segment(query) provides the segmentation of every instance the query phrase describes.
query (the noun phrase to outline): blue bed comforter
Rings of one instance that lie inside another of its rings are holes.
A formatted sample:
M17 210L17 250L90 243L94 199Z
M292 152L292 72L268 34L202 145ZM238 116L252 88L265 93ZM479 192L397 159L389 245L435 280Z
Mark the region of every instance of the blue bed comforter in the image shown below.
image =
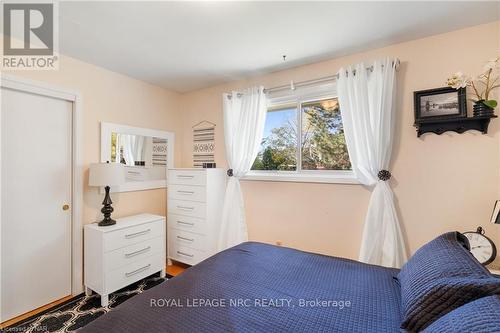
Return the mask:
M396 277L398 270L365 264L350 260L308 253L292 249L252 242L247 242L222 252L187 270L182 274L134 297L107 314L84 327L80 332L118 332L122 333L163 332L394 332L399 332L401 323L400 290Z

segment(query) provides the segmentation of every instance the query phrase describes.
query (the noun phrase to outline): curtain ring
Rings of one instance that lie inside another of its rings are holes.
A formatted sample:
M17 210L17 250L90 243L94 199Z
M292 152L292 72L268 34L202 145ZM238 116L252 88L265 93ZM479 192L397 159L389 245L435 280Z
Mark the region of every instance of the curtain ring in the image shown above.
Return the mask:
M390 172L387 170L380 170L377 175L380 180L383 181L388 181L391 177L392 176Z
M228 169L227 172L227 176L231 177L235 174L233 174L233 169Z

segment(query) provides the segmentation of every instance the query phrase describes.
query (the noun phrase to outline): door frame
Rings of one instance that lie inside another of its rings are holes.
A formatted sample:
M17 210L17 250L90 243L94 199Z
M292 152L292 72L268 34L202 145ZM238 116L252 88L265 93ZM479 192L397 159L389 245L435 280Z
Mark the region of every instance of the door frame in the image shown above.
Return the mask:
M82 98L79 92L45 83L2 73L0 75L0 87L68 101L73 104L72 111L72 178L71 219L72 223L71 230L71 291L72 295L77 295L83 292L83 230L82 226L83 188L82 145ZM0 214L1 212L1 191L0 193ZM1 243L0 245L0 261L1 259ZM0 151L0 163L2 157Z

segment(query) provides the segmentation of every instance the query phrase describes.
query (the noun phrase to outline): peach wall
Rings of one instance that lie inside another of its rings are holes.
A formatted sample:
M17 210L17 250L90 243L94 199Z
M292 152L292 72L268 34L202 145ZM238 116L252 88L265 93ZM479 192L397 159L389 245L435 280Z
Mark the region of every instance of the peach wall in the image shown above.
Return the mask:
M380 57L399 57L402 63L398 75L398 121L392 167L393 178L391 182L396 195L401 219L411 252L436 235L447 230L473 230L478 225L482 225L500 248L500 227L487 224L494 199L500 198L500 179L499 175L500 155L500 120L493 121L488 135L471 132L463 134L448 133L438 136L429 134L417 139L413 126L413 91L443 86L446 76L457 70L478 74L484 61L498 54L500 42L500 21L322 62L205 89L181 95L145 83L68 57L61 57L60 71L19 71L14 74L79 91L83 97L84 166L86 183L88 164L99 161L99 121L106 121L172 131L176 134L176 166L191 166L192 133L190 127L202 119L216 122L216 161L219 166L225 166L221 96L223 92L260 83L268 87L335 74L341 66ZM359 185L348 185L244 181L243 186L250 239L271 243L281 240L285 245L316 252L353 258L357 258L370 190ZM113 194L117 217L142 212L165 214L166 206L165 190ZM85 187L83 220L85 224L95 221L99 216L101 196L96 190Z
M498 55L500 21L383 48L260 76L245 80L213 87L181 95L183 122L183 167L191 167L192 139L191 126L202 120L216 122L216 162L221 168L225 166L223 135L222 92L259 84L269 87L331 75L337 72L341 66L382 57L398 57L401 61L398 77L397 126L393 156L391 184L395 193L401 221L407 238L410 253L435 236L449 230L473 230L481 224L500 247L500 226L488 224L494 200L499 199L500 120L493 121L487 136L474 131L462 134L446 133L440 136L429 134L417 139L413 122L413 91L441 87L450 74L459 70L473 74L480 73L484 61ZM242 181L250 239L272 243L281 240L285 245L316 252L353 258L358 256L364 219L371 190L358 185L321 184L250 181Z
M99 193L97 188L88 188L88 164L100 161L100 122L105 121L134 126L173 131L176 136L175 154L176 164L180 165L182 152L180 141L181 137L179 131L181 123L179 109L179 95L132 78L62 55L58 71L10 71L6 73L43 82L80 92L82 97L83 125L83 154L84 184L83 223L91 223L103 217L100 211L103 195ZM162 189L112 194L113 205L115 209L115 217L125 216L143 212L153 213L162 215L166 215L166 191Z

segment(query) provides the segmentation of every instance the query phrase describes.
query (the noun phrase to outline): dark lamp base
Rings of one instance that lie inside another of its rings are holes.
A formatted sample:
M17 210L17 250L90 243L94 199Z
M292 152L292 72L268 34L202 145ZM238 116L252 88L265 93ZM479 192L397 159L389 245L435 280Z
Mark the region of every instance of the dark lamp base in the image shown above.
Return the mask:
M112 219L103 219L102 221L98 223L98 226L110 226L116 224L116 221Z
M114 210L111 205L112 203L109 193L110 191L110 187L106 185L105 190L105 197L102 203L104 208L100 209L104 216L104 219L100 222L97 224L100 226L110 226L116 224L115 220L111 219L111 214Z

